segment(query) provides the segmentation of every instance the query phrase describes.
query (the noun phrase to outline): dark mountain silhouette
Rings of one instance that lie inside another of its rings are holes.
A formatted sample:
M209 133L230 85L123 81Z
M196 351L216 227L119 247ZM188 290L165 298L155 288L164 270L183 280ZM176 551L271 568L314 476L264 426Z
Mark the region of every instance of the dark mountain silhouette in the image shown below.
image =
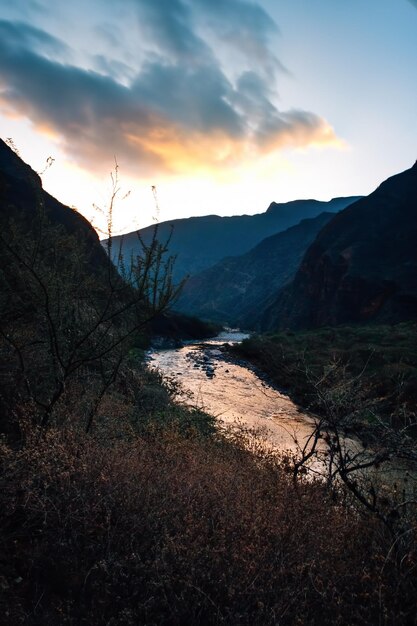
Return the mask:
M327 325L373 321L393 323L417 318L417 162L411 169L387 179L370 195L356 202L338 214L325 226L307 252L293 282L282 290L262 315L262 329L285 328L311 328Z
M82 256L84 262L81 270L80 282L87 276L93 277L92 285L103 288L108 295L110 277L115 287L119 288L119 298L129 298L130 294L123 287L123 282L113 265L109 264L107 253L100 242L97 233L88 221L81 214L60 202L43 190L41 177L17 155L5 142L0 139L0 226L2 235L7 238L15 223L19 225L20 232L27 234L32 241L41 241L47 229L51 237L51 228L54 229L52 235L58 248L64 249L67 244L64 239L66 235L72 236L72 246L68 254L63 253L61 270L63 277L67 268L73 265L77 257ZM165 336L191 338L205 337L216 333L216 328L203 324L198 320L172 314L158 314L151 322L149 332ZM15 278L9 268L0 266L0 272L4 273L3 277L11 284L15 283Z
M302 219L314 217L325 211L335 213L355 201L358 197L336 198L328 202L313 200L300 200L279 204L273 202L265 213L251 216L247 215L228 217L221 217L214 215L167 221L159 224L158 240L164 241L169 239L169 254L177 256L174 271L174 279L178 281L187 275L192 275L210 267L225 257L241 255L247 252L265 238L299 223ZM136 232L113 238L113 255L117 256L121 244L124 258L130 258L131 254L136 254L140 247ZM156 226L153 225L138 231L146 244L150 241Z
M99 239L96 232L88 221L76 211L61 203L42 189L42 183L39 175L16 154L4 141L0 140L0 218L4 219L17 218L24 221L29 229L38 229L41 218L45 217L52 226L61 226L67 234L73 235L81 242L85 243L85 248L88 252L88 263L91 269L96 269L105 262L107 258L106 253L100 244Z
M224 259L212 267L190 278L187 282L176 305L177 309L203 318L231 324L237 324L243 327L255 327L260 311L267 307L270 297L294 277L305 252L323 226L333 217L333 213L322 213L317 217L303 220L297 225L265 239L254 248L244 255Z

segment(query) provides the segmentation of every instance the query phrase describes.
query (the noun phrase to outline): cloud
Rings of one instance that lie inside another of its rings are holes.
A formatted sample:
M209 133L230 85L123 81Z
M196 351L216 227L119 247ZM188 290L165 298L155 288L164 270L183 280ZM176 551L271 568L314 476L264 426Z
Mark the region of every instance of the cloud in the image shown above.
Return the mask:
M4 47L12 53L19 54L20 50L25 49L35 49L46 56L58 58L70 55L70 50L67 45L55 37L24 22L11 22L0 19L0 39Z
M283 65L272 51L271 42L279 32L278 27L266 11L258 4L241 0L229 0L225 2L221 0L195 0L193 4L194 10L200 14L204 22L216 39L219 40L248 62L251 67L255 66L257 70L265 73L271 79L279 71L286 71Z
M196 32L191 7L183 0L144 0L134 0L138 13L140 30L156 47L157 52L171 61L180 62L195 65L201 63L205 64L212 59L210 48Z
M125 171L137 176L170 173L192 174L198 171L222 171L225 167L281 148L338 143L335 133L326 121L313 113L301 110L279 111L274 102L274 83L281 66L270 49L270 38L277 34L277 26L259 5L239 0L158 0L132 0L137 16L137 39L142 57L141 65L133 68L110 56L93 55L97 72L67 63L71 52L65 44L46 32L21 22L0 21L0 105L1 109L29 118L38 130L52 136L72 159L82 166L95 170L107 169L114 153ZM227 66L219 56L214 40L222 41L236 50L241 50L240 67L228 73Z

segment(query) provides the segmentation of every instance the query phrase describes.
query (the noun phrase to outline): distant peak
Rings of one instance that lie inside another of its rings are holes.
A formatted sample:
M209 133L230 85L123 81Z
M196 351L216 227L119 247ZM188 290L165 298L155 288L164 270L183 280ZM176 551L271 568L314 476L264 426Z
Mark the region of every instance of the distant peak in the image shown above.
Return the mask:
M267 210L267 212L271 212L281 208L284 207L294 207L303 205L307 203L317 203L318 201L314 199L299 199L290 201L285 202L281 202L279 203L272 201Z
M341 196L339 197L335 197L330 200L304 199L299 199L282 203L272 202L268 208L266 213L275 213L287 209L293 210L302 207L316 207L321 205L324 209L332 207L337 207L342 204L342 208L362 198L362 196Z

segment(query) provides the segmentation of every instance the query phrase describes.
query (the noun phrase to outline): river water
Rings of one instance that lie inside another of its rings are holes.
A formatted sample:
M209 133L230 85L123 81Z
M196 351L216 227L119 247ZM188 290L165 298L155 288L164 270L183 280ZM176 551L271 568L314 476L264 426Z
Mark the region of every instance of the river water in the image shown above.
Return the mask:
M245 427L257 430L264 446L275 450L297 454L306 443L314 428L315 421L313 416L302 410L293 403L289 397L266 382L247 363L231 361L221 347L225 344L232 344L241 341L249 335L236 331L228 331L203 342L189 343L181 348L152 350L149 355L149 366L158 368L163 374L179 384L178 401L197 407L216 417L220 425L231 427ZM402 463L393 460L378 470L366 471L365 475L375 481L398 486L405 493L417 498L417 475ZM308 467L316 474L326 474L325 445L321 439L317 448L318 454ZM342 444L351 454L360 456L362 461L367 461L367 453L359 441L345 437Z
M312 417L298 408L287 395L281 393L259 377L254 371L243 364L229 361L221 349L223 344L230 344L242 341L247 335L238 331L228 331L204 342L189 343L182 348L152 351L150 355L151 366L156 367L165 375L180 383L181 389L177 399L189 405L195 406L216 417L220 424L231 425L241 425L259 430L265 439L276 449L296 451L299 445L303 445L313 430L314 422Z

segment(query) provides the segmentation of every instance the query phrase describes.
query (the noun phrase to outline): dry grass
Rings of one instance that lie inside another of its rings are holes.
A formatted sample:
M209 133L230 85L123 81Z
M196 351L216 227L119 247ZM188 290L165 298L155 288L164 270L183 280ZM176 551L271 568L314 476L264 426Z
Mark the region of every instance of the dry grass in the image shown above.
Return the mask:
M29 431L24 449L17 451L1 446L2 467L0 497L1 550L0 567L1 611L7 624L263 624L415 624L417 556L411 542L391 548L390 541L377 524L329 500L320 484L301 484L296 491L278 461L248 452L219 438L185 437L172 430L111 444L65 429L49 432L40 440Z

